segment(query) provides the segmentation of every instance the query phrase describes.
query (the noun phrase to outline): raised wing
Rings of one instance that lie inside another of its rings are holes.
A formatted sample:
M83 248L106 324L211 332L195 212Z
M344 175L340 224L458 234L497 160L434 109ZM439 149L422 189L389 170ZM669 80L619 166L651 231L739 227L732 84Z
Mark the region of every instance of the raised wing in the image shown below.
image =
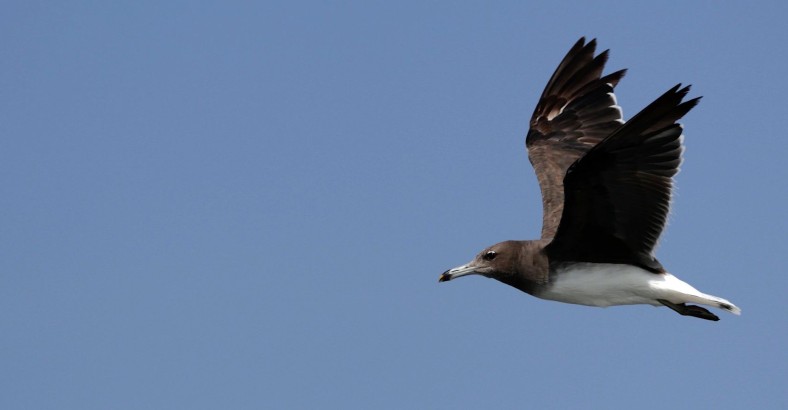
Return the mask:
M596 39L586 43L582 37L570 50L561 62L544 89L530 122L530 127L526 140L529 158L535 170L541 189L543 201L543 217L542 238L552 238L557 230L562 212L564 199L563 180L569 166L623 123L621 109L617 106L613 90L627 70L621 70L603 77L601 75L608 57L608 49L595 57Z
M690 88L677 85L653 102L611 135L590 150L570 167L564 180L565 201L560 224L554 239L548 247L548 253L559 254L562 260L635 264L656 272L662 271L662 267L652 254L664 227L669 210L673 182L672 177L677 173L681 162L682 142L682 127L676 122L698 103L700 97L682 102Z

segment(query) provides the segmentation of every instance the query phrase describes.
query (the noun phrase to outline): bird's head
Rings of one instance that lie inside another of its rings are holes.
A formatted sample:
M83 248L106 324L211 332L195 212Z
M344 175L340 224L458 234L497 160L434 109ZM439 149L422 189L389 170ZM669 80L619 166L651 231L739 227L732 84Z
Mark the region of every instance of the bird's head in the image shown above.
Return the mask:
M444 282L464 276L475 274L503 281L516 273L516 268L519 257L520 246L517 246L517 241L506 241L491 246L483 250L469 263L445 271L439 278L439 282Z

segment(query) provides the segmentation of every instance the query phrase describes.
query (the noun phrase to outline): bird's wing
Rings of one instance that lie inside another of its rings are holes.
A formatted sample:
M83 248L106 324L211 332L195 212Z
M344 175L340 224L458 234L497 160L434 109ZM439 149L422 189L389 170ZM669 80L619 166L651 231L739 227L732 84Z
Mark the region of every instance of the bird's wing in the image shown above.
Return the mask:
M661 267L653 256L653 251L664 228L669 210L674 175L678 172L682 153L682 127L676 122L698 103L700 97L682 102L689 90L689 86L682 88L679 84L661 96L570 166L564 179L565 199L560 224L553 241L548 246L548 252L560 253L560 259L573 261L635 263L653 271L660 271Z
M545 88L530 121L530 128L526 138L529 159L535 170L541 189L543 201L543 217L542 238L552 238L557 230L562 212L564 199L563 178L569 166L623 123L621 109L617 106L613 90L627 70L621 70L601 77L608 55L608 49L595 57L596 39L586 43L582 37L570 50L556 69Z

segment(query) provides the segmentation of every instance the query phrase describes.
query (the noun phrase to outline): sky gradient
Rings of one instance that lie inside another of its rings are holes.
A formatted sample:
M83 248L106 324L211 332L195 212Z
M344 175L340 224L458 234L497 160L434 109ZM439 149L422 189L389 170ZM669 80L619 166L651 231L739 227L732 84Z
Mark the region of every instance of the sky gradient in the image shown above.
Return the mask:
M788 115L786 2L728 5L707 1L639 5L621 2L497 2L70 2L10 1L0 14L0 136L0 211L0 408L11 409L508 408L775 409L788 407L788 330L785 267L788 139L782 124ZM439 273L470 260L482 248L502 240L537 238L541 228L541 197L523 146L529 117L548 78L571 45L581 36L599 39L599 50L612 49L607 71L630 69L615 91L627 119L676 83L692 84L690 95L704 98L683 120L686 149L669 222L656 255L667 269L704 292L727 298L744 310L740 318L718 310L719 322L705 321L646 306L594 308L542 301L492 280L476 277L438 284Z

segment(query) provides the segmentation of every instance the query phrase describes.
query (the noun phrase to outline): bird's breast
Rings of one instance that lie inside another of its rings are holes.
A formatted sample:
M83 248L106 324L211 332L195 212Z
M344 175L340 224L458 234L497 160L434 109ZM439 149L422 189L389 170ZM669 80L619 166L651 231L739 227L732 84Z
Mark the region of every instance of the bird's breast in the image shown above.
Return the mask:
M664 279L662 274L656 274L635 266L623 264L589 263L562 263L550 272L550 282L534 295L540 298L574 304L603 307L617 305L642 304L658 305L654 292L658 282Z

